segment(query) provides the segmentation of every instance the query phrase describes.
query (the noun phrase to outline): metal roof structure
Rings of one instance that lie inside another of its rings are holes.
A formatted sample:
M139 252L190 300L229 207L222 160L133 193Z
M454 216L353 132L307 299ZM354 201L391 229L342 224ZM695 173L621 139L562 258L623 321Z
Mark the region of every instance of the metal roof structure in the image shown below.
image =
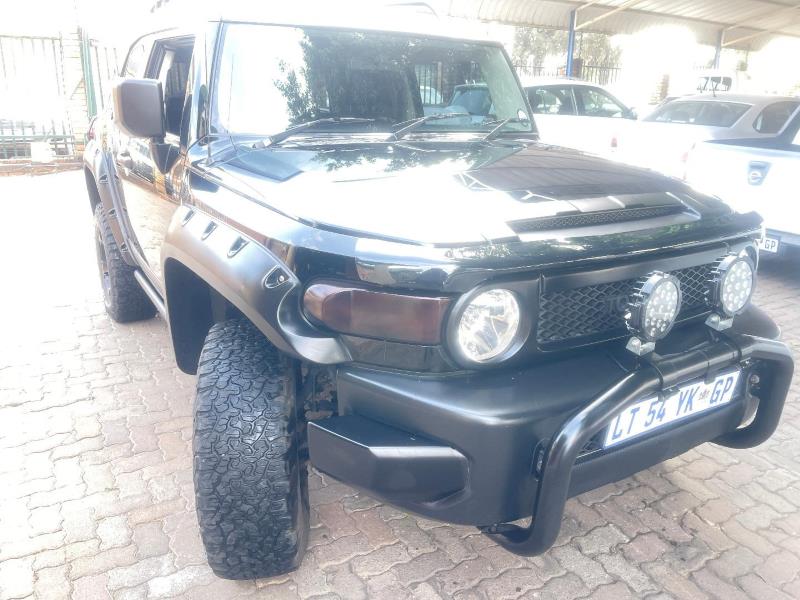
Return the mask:
M674 24L685 26L694 33L698 42L714 46L720 43L723 48L758 50L775 37L782 36L800 37L800 0L585 0L581 1L559 0L449 0L449 12L451 16L510 24L569 29L574 10L575 30L612 34L632 34L652 26Z

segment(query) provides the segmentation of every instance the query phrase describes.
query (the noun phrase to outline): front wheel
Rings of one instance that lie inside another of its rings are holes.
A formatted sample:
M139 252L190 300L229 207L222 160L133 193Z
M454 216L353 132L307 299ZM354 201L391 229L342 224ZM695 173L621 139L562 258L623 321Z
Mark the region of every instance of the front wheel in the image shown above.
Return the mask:
M307 467L301 456L304 432L295 399L296 377L294 366L248 320L236 319L216 324L209 331L200 357L194 420L194 480L199 524L209 563L216 575L229 579L249 579L279 575L298 568L305 551L309 525Z

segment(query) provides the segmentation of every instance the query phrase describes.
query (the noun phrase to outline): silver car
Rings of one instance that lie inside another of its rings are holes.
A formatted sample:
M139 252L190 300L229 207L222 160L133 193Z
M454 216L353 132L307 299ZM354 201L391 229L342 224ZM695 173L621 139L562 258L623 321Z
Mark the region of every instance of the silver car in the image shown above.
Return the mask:
M626 131L619 139L617 158L629 163L657 170L676 177L684 178L688 153L699 142L710 140L766 137L774 135L782 129L792 114L800 105L800 98L786 96L750 95L731 93L717 93L681 97L661 105Z

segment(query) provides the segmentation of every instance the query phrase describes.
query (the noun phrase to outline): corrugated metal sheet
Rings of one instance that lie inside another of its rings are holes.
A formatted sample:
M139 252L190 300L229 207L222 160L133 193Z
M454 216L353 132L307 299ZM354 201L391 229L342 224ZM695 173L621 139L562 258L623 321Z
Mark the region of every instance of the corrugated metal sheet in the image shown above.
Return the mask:
M585 30L607 33L635 33L652 26L671 24L683 25L691 29L700 43L715 44L721 29L725 29L725 40L730 41L758 34L729 47L745 49L758 49L775 37L781 35L800 37L800 0L641 0L630 7L592 24ZM449 12L451 16L522 25L567 28L570 11L585 3L562 0L450 0ZM602 0L579 11L579 24L593 19L624 3L627 0Z

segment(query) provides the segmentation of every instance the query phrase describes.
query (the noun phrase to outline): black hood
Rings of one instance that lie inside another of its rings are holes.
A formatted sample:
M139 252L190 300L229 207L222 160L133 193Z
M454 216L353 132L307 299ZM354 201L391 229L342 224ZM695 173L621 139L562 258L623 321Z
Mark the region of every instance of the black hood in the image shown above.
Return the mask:
M440 141L385 143L366 142L355 144L351 142L316 146L299 144L256 150L245 144L238 145L234 154L218 167L247 185L262 201L279 211L316 227L363 236L427 245L461 247L476 244L574 239L664 228L668 229L691 227L702 240L702 222L711 227L722 218L730 227L733 214L724 203L695 191L676 179L559 147L502 140L493 143Z

